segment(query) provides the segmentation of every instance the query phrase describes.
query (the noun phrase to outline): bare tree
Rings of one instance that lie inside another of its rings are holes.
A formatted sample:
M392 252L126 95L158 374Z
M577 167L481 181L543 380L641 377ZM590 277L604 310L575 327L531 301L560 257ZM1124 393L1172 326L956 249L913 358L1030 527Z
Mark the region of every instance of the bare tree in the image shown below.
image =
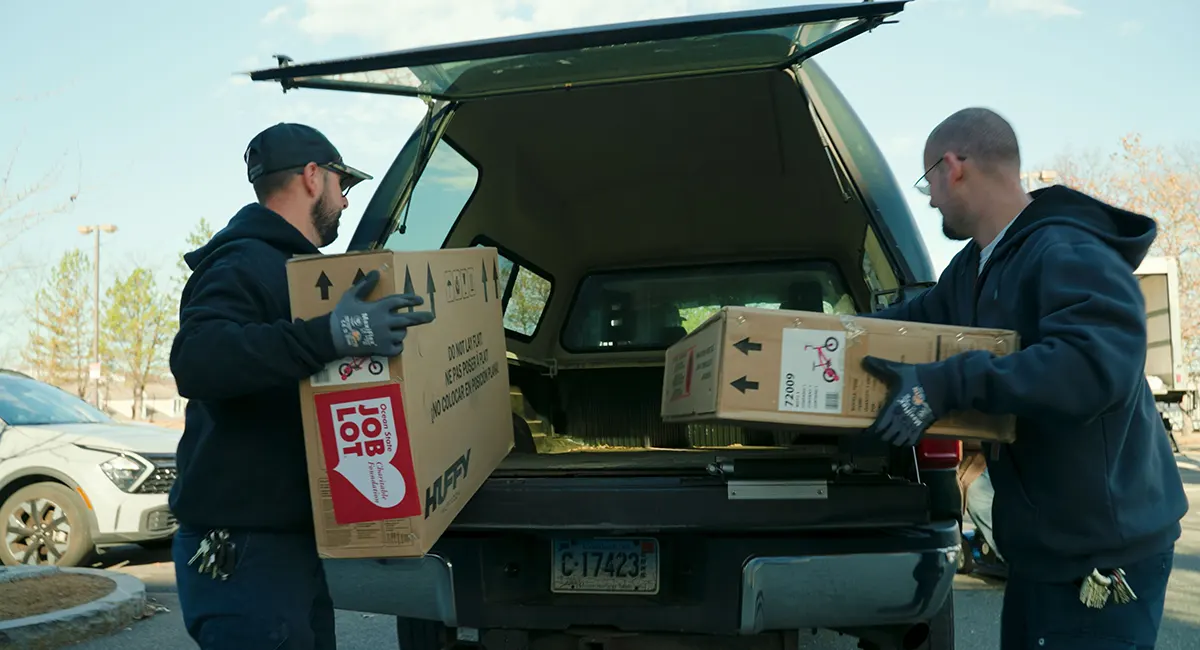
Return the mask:
M1170 147L1146 145L1137 133L1123 137L1118 151L1105 155L1094 152L1061 154L1051 167L1059 174L1061 183L1097 197L1112 204L1154 218L1160 231L1149 254L1176 257L1180 269L1181 333L1184 339L1188 364L1195 369L1200 356L1200 262L1194 254L1200 249L1200 151L1194 143Z
M6 236L0 239L0 251L14 244L18 237L48 217L70 211L79 196L78 184L75 190L67 193L56 192L63 166L62 160L31 182L17 183L13 175L19 158L20 147L16 146L10 155L0 180L0 227ZM0 268L1 273L12 268Z
M73 209L80 193L82 162L77 162L79 172L73 189L64 191L61 177L68 160L66 154L48 169L29 172L21 165L21 148L18 141L0 160L0 234L0 292L7 296L13 294L15 286L39 286L37 282L16 282L19 275L37 274L48 266L47 261L34 254L18 255L20 236L52 216L66 213ZM25 330L20 325L23 320L17 314L6 311L0 314L0 327L9 332ZM0 349L0 365L7 366L15 363L20 356L14 347ZM36 101L37 97L10 97L5 103Z

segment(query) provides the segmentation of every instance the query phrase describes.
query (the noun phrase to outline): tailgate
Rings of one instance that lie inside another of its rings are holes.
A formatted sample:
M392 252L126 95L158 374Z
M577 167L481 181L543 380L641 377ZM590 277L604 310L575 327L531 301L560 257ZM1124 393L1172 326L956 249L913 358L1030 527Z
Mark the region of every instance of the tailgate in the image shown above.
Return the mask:
M749 531L788 531L802 529L868 528L929 523L929 494L926 486L887 474L882 467L852 466L831 457L805 456L795 452L722 450L718 452L649 451L617 454L594 453L512 456L485 484L454 521L450 530L541 529L575 529L618 533L646 530Z

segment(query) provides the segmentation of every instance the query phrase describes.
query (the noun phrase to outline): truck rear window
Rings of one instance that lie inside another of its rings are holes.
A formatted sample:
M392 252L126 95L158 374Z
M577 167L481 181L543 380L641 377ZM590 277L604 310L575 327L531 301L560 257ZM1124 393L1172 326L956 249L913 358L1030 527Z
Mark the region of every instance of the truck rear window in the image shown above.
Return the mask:
M562 337L563 348L571 352L599 352L665 349L701 324L724 306L745 306L770 309L789 309L836 314L855 314L856 310L844 281L832 263L820 261L727 264L599 273L587 276L579 285Z

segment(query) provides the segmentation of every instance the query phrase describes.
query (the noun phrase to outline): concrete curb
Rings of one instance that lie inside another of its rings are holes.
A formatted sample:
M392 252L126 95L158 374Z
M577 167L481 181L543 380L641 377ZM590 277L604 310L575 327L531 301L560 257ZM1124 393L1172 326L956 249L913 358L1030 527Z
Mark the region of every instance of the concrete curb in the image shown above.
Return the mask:
M18 648L36 650L59 648L85 640L114 633L130 624L145 612L145 587L141 580L124 573L88 568L61 568L62 572L96 575L111 579L117 585L112 592L100 599L71 608L30 617L0 622L0 648Z

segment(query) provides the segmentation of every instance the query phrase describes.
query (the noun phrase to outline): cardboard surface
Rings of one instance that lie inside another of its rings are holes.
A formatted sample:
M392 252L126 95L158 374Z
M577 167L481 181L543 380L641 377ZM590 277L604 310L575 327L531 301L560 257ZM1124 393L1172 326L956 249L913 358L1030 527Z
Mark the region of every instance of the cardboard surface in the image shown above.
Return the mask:
M873 423L887 396L887 387L862 367L862 358L869 355L912 363L936 362L968 349L985 349L1002 356L1019 350L1018 334L1008 330L954 327L796 311L726 307L667 350L661 416L668 422L722 422L806 429L821 433L861 430ZM990 416L975 412L958 412L939 420L928 430L928 435L1009 442L1015 439L1015 417Z
M305 319L329 313L356 279L378 268L382 276L367 300L413 291L426 301L419 309L434 311L435 321L408 329L404 352L397 358L374 357L338 360L299 384L318 553L325 558L417 557L427 553L474 493L514 447L511 410L496 249L479 247L414 253L385 251L295 258L287 264L292 317Z

